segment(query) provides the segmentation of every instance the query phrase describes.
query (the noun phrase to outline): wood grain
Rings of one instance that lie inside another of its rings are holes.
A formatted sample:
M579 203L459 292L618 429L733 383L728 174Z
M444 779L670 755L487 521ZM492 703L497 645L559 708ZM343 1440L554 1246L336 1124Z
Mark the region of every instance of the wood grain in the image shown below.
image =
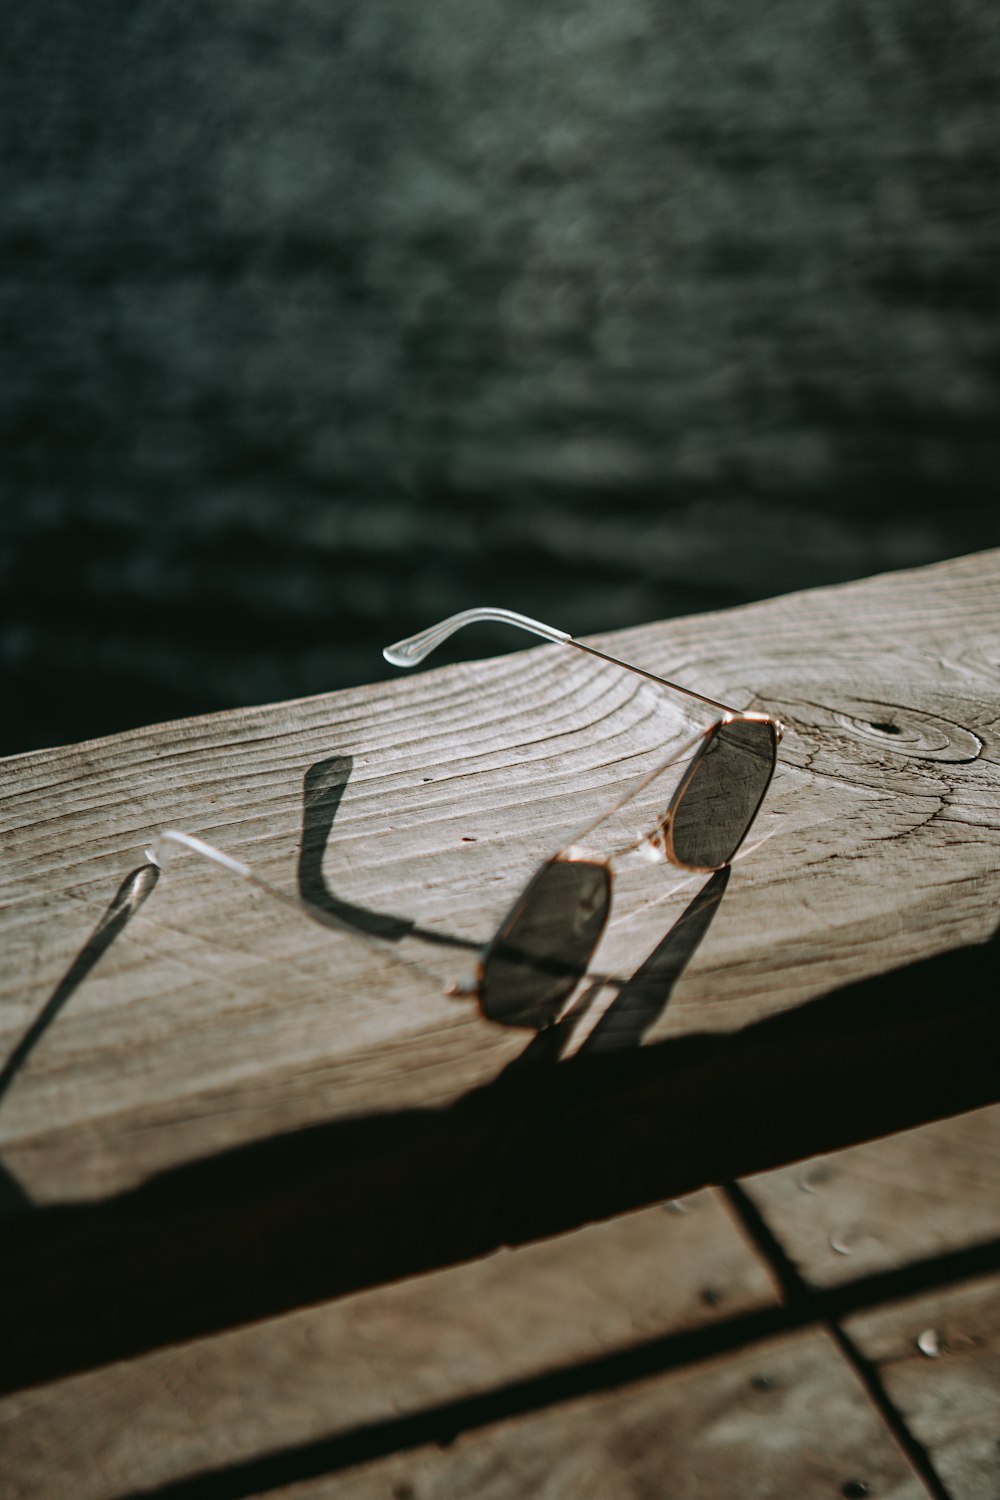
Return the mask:
M848 1320L848 1331L876 1368L892 1400L915 1437L924 1446L951 1500L990 1500L1000 1492L1000 1278L995 1276L948 1292L872 1312Z
M599 644L729 702L773 709L788 722L780 770L755 834L692 952L678 919L698 888L646 863L621 873L611 934L595 965L622 980L656 952L644 991L646 1045L594 1056L571 1034L560 1065L528 1035L491 1026L398 958L402 954L446 975L457 952L407 937L386 953L312 922L195 860L168 870L35 1047L2 1099L0 1141L9 1219L0 1251L10 1336L0 1381L21 1383L473 1256L745 1173L997 1100L995 957L983 944L996 930L1000 871L998 733L1000 554L993 554L635 631ZM225 847L289 891L304 881L324 898L387 914L473 944L483 940L526 874L588 811L610 801L690 727L655 689L558 646L345 693L174 724L5 762L0 890L0 1021L8 1053L58 988L153 832L180 825ZM349 757L352 769L333 819L329 787Z

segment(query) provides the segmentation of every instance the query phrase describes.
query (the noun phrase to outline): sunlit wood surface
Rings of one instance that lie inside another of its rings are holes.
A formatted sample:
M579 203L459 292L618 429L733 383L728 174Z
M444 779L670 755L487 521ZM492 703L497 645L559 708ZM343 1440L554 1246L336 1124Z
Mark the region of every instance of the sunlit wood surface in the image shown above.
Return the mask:
M548 647L343 693L179 723L4 761L0 934L0 1027L8 1057L55 995L62 1007L6 1083L0 1103L6 1356L1 1379L12 1385L452 1262L997 1099L996 944L1000 882L1000 554L992 554L605 637L600 646L725 701L779 713L787 725L779 772L748 848L719 897L690 912L703 883L640 861L620 873L612 931L594 966L613 981L555 1047L486 1023L471 1004L444 997L441 981L466 970L527 873L587 815L613 799L692 725L656 689L563 647ZM194 859L175 861L108 937L107 906L164 825L208 837L279 885L370 926L373 911L470 944L469 953L407 937L382 949L314 922Z

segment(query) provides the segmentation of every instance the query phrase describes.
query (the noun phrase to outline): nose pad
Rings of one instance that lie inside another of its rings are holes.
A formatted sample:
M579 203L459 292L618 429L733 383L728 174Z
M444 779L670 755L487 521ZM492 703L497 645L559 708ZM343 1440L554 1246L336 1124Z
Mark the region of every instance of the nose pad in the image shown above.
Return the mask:
M643 837L639 846L641 854L651 862L661 862L668 859L667 838L664 824L661 823Z

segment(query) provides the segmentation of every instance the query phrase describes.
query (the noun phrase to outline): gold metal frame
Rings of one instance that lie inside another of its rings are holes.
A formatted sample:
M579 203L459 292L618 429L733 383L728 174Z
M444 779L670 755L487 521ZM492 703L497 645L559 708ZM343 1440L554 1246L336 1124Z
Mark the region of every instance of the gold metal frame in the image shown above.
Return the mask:
M693 758L674 793L661 826L665 842L665 854L667 859L678 868L695 873L714 873L730 862L744 842L757 816L769 789L777 764L777 750L783 736L784 727L781 721L767 714L755 712L729 713L706 729L703 743ZM677 856L673 840L673 828L676 812L697 771L698 766L722 728L736 722L759 723L768 725L772 730L774 738L770 774L739 841L726 861L714 866L697 866L686 863Z
M746 839L770 787L777 764L777 749L785 730L781 721L766 713L727 711L639 782L609 808L579 830L571 841L538 866L479 955L472 985L448 987L449 995L475 999L485 1020L496 1020L486 1011L485 980L490 954L523 912L532 889L544 871L555 863L586 863L607 870L607 903L605 915L591 949L591 956L597 951L610 918L614 897L614 860L648 843L660 850L665 861L686 872L712 874L729 864ZM739 841L726 860L712 866L696 866L679 859L674 845L673 828L677 812L703 758L722 729L739 722L767 725L773 733L772 761L768 777ZM602 856L579 842L693 750L693 755L671 797L664 814L654 829L628 844ZM574 979L564 998L568 999L585 974Z

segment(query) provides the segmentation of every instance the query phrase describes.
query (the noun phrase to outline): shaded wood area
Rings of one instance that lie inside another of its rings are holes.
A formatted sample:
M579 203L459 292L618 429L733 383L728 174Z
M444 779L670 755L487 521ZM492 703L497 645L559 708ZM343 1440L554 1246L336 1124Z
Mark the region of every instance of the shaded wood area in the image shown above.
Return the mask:
M351 1472L271 1488L268 1500L453 1500L472 1495L504 1500L513 1495L571 1495L582 1500L635 1500L664 1493L681 1500L737 1494L756 1500L877 1495L884 1500L927 1500L924 1492L830 1341L817 1331L775 1341L680 1373L520 1417L458 1438L444 1447L434 1444L356 1467Z
M599 644L729 702L778 712L788 725L779 772L747 855L711 893L648 864L622 874L610 936L594 960L604 986L593 1012L553 1037L499 1029L444 995L437 980L464 967L534 863L692 727L655 690L558 646L429 673L385 686L177 724L5 762L0 1013L8 1057L48 1005L54 1018L7 1081L0 1108L6 1349L0 1379L9 1388L531 1240L716 1182L997 1100L995 1000L1000 774L997 763L1000 556L984 556L627 633ZM350 931L333 932L193 860L130 886L150 837L167 824L208 837L345 925L392 937L377 950ZM619 1051L588 1047L588 1027L617 1006Z
M764 1231L756 1237L765 1259L777 1267L794 1303L822 1317L935 1500L990 1500L1000 1492L1000 1370L997 1333L1000 1310L1000 1107L992 1106L748 1180L742 1188L760 1212Z
M927 1262L977 1246L1000 1248L1000 1107L993 1106L756 1177L745 1185L806 1282L813 1287L834 1287L874 1273L889 1273L916 1262Z
M463 1401L480 1417L484 1398L501 1411L556 1402L571 1368L652 1343L665 1363L701 1348L697 1335L735 1320L741 1332L756 1327L754 1315L777 1306L769 1279L714 1194L705 1190L679 1203L652 1208L561 1237L146 1356L7 1397L0 1405L0 1431L14 1495L52 1500L102 1500L172 1481L234 1468L250 1493L276 1473L336 1465L339 1448L364 1439L376 1451L445 1432L462 1421Z
M532 1493L557 1494L574 1481L577 1447L613 1493L643 1494L655 1473L671 1492L729 1495L734 1473L757 1495L947 1495L948 1500L991 1500L1000 1477L996 1408L999 1385L993 1334L1000 1241L982 1239L991 1202L990 1138L1000 1111L994 1108L889 1138L745 1183L781 1241L808 1231L822 1192L827 1223L842 1224L848 1211L879 1229L876 1256L859 1236L849 1278L819 1286L806 1265L805 1293L785 1303L768 1283L774 1257L741 1236L723 1206L730 1189L710 1191L531 1246L10 1395L0 1402L0 1423L8 1489L17 1500L105 1500L142 1492L182 1500L341 1494L450 1495L484 1483L498 1494L520 1492L518 1475L529 1475ZM840 1322L863 1366L859 1372L829 1340ZM899 1432L921 1457L932 1484L917 1487ZM846 1412L849 1428L832 1435L826 1414ZM871 1380L886 1399L892 1421L872 1398ZM852 1432L871 1435L871 1450L855 1445ZM786 1175L795 1197L774 1195ZM986 1279L968 1279L983 1264L994 1268Z
M847 1322L851 1335L877 1369L892 1400L915 1437L924 1446L951 1500L986 1500L1000 1492L1000 1277L995 1276L930 1297L919 1298L860 1316Z

